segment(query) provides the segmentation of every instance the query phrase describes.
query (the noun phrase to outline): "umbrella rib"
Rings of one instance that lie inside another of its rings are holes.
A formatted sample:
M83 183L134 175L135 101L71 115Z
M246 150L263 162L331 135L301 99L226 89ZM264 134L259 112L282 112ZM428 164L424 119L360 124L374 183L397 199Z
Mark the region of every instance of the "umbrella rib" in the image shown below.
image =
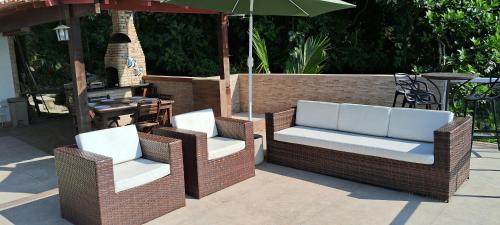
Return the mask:
M237 0L234 6L233 7L232 12L233 14L236 8L239 3L240 0Z
M292 0L289 0L289 2L290 2L296 7L308 16L310 16L310 14L303 9L297 4Z

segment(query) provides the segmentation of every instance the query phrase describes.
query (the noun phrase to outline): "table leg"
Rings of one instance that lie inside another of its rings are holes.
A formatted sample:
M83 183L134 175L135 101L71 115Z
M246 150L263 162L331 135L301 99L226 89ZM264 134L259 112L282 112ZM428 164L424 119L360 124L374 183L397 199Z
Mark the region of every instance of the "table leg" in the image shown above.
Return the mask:
M172 112L173 111L171 106L170 108L169 106L168 111L168 113L167 126L171 126Z

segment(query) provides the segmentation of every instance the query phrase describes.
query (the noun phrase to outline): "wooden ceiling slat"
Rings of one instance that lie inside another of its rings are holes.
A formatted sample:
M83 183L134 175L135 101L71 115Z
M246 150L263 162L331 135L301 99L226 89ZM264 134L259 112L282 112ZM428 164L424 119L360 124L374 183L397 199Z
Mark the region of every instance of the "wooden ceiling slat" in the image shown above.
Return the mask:
M0 32L5 32L14 31L22 28L63 20L65 19L64 14L59 7L45 7L41 8L35 8L19 11L14 14L3 16L0 17ZM81 17L95 14L97 9L95 4L84 4L80 5L74 5L75 11L75 16Z
M201 14L216 14L219 12L209 10L201 9L195 9L190 7L184 6L179 6L171 4L161 3L157 1L139 0L111 0L107 3L101 3L101 10L124 10L144 12L153 12L176 13Z
M155 0L104 0L97 4L95 0L33 0L31 1L12 1L0 4L0 32L14 31L21 28L62 20L60 6L57 5L73 5L77 9L82 9L80 16L85 16L95 14L99 7L103 10L125 10L143 12L183 13L198 14L216 14L219 12L202 9L196 9L185 6L179 6L171 4L165 4Z

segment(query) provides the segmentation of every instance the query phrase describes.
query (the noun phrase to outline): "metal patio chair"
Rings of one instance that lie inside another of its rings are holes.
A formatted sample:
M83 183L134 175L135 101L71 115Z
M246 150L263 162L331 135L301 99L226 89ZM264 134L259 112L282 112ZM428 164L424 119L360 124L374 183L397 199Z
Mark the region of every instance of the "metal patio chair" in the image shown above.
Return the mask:
M500 151L500 140L498 124L497 117L498 117L497 112L496 103L500 98L500 77L496 78L490 77L489 82L480 83L474 87L469 95L464 98L464 116L468 114L469 108L468 108L472 103L473 107L472 110L473 136L474 138L474 133L480 133L484 132L489 133L494 133L494 138L496 139L498 147ZM474 128L476 124L477 120L478 107L481 102L485 102L489 104L491 112L493 115L493 120L494 130L482 130ZM490 138L491 136L479 136L475 136L480 139L485 138ZM480 91L479 89L486 86L486 91Z
M438 102L436 97L429 89L426 83L418 80L416 75L411 75L404 73L395 73L394 76L396 87L393 103L393 107L397 106L396 105L397 99L401 94L403 96L402 107L405 107L407 103L410 108L415 108L419 105L424 105L426 109L432 109L432 106L436 105L439 110L441 109L441 103Z

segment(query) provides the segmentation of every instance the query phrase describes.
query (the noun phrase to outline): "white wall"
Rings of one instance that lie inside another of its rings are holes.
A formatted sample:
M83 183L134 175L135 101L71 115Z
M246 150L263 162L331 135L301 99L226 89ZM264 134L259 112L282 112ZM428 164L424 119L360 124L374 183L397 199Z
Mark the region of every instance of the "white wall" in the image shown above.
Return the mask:
M9 98L16 97L15 87L13 77L13 71L10 54L8 42L8 38L0 34L0 105L8 107L7 100ZM10 121L10 115L8 109L4 109L0 109L0 113L4 110L5 114L5 117L0 117L0 120ZM3 122L5 121L0 121Z

